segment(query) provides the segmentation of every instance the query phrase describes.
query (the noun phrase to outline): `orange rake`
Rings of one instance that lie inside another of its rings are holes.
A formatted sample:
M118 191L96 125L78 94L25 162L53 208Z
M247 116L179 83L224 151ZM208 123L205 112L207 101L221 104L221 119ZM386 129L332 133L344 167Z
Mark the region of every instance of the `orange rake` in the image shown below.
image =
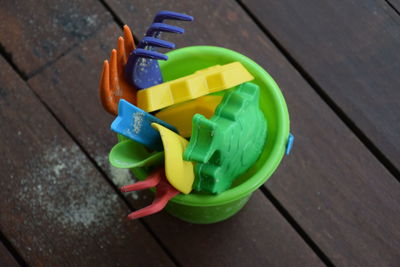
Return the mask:
M125 66L130 53L135 49L134 39L131 30L126 24L124 27L124 37L119 37L118 39L117 50L113 49L111 53L110 64L106 59L103 64L103 68L100 81L99 92L102 105L106 111L113 115L118 115L118 104L120 99L124 99L132 104L136 105L136 93L137 89L127 82L125 78L124 71Z

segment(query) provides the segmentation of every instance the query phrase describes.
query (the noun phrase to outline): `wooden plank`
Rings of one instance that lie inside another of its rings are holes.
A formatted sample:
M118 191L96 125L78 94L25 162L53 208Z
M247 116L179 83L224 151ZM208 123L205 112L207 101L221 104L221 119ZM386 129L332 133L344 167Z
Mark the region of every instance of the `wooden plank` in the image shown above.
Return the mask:
M14 258L9 251L0 240L0 266L9 267L15 267L20 266Z
M278 1L265 1L245 0L243 1L277 40L302 67L322 89L346 114L355 124L386 156L399 171L400 169L400 148L399 144L400 136L400 103L396 100L400 98L400 55L399 51L400 43L400 16L384 1L342 1L338 3L314 0L309 0L300 2L292 0Z
M293 132L297 136L293 154L284 160L282 165L268 183L268 189L333 263L340 265L360 265L364 266L395 265L400 261L399 250L400 235L398 225L400 221L399 212L400 189L399 184L316 94L242 10L236 3L228 1L206 2L201 6L188 2L176 4L171 2L167 6L158 2L146 3L146 9L139 8L145 5L144 1L136 1L136 12L129 12L130 1L112 1L108 2L124 21L136 29L146 27L157 10L166 9L186 12L195 16L195 20L191 26L185 26L186 32L184 36L169 38L173 42L177 41L178 46L204 44L224 46L240 52L259 62L276 80L282 89L289 106Z
M274 265L284 264L289 265L321 265L319 259L268 201L258 192L243 215L224 223L211 226L203 226L189 225L164 215L158 215L145 220L164 245L168 248L181 265L200 266L211 259L217 264L229 266L242 266L248 263L256 263L260 265L267 263ZM91 155L118 186L131 183L130 179L113 179L113 170L107 162L107 155L111 147L116 143L115 136L109 129L112 118L103 111L97 96L97 87L102 60L108 57L110 49L114 44L120 31L115 25L111 25L96 36L88 40L57 62L53 66L29 81L30 85L51 108L60 119ZM132 195L129 199L135 208L144 207L151 197L144 199L137 195ZM216 235L219 231L225 233L224 237ZM76 73L85 73L85 75L76 75ZM234 231L236 225L240 231ZM220 242L217 248L216 242ZM201 237L201 241L196 240Z
M1 146L0 165L1 174L0 183L0 229L28 264L35 266L95 266L130 265L134 262L139 265L172 265L170 260L148 232L139 222L129 222L124 219L129 210L125 204L89 161L79 148L63 130L28 88L1 57L0 62L0 118Z
M69 1L60 0L49 3L40 2L33 0L28 1L2 1L0 8L0 16L2 20L0 27L0 42L6 52L9 53L13 61L23 73L29 76L49 62L54 60L78 43L92 34L99 29L112 18L99 1L94 0L84 1L73 0Z

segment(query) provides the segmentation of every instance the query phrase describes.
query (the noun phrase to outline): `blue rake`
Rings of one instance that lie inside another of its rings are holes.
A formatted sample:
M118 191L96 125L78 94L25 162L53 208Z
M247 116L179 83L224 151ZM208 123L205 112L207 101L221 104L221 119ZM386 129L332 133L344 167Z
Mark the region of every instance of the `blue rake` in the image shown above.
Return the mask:
M185 32L183 28L163 23L165 19L185 21L192 21L193 17L188 15L170 11L160 11L155 17L152 24L148 29L144 38L139 43L136 49L129 56L125 69L125 73L127 80L139 90L154 86L163 82L162 74L157 60L167 60L168 56L156 51L156 48L174 49L175 45L172 43L158 38L162 32L182 34Z

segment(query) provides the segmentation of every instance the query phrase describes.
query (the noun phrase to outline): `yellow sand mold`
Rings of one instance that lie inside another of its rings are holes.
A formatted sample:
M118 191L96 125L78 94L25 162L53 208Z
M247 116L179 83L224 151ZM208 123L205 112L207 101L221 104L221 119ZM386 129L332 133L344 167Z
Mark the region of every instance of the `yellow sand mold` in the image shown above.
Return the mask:
M155 123L151 123L152 127L159 131L161 136L164 148L165 158L165 171L166 177L169 183L176 189L181 192L185 194L189 194L192 190L192 188L195 176L194 175L194 166L192 162L183 160L183 153L186 148L188 144L188 141L179 135L165 127L161 126L162 125Z
M143 110L151 112L189 100L193 99L215 92L228 89L243 83L255 79L240 62L235 62L224 65L218 65L201 70L198 71L191 75L157 85L143 90L139 90L137 96L137 106Z
M172 125L178 129L180 135L186 138L191 136L192 130L192 117L196 114L200 114L204 116L208 119L212 117L214 113L216 108L221 101L223 96L212 95L208 95L196 99L191 101L186 102L166 108L155 114L156 117Z

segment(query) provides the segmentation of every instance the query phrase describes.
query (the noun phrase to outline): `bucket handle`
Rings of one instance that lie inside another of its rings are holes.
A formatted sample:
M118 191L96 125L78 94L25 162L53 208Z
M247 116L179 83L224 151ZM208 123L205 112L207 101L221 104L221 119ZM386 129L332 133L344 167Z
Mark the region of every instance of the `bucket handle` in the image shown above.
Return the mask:
M288 155L289 155L292 149L294 141L294 135L291 133L289 133L289 135L286 146L285 150L285 154Z

